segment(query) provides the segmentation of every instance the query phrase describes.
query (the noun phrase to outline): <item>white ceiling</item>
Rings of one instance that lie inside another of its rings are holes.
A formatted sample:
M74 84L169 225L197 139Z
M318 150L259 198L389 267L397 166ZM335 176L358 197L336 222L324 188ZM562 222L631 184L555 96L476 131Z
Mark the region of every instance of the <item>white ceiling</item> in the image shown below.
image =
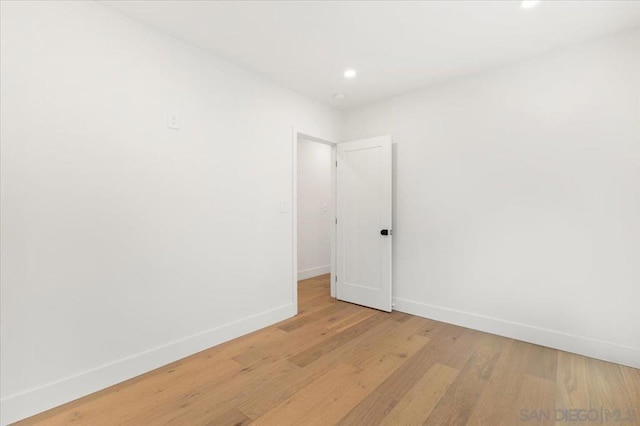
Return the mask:
M419 2L387 1L383 2L309 1L154 1L106 1L102 3L138 20L203 48L218 56L268 77L284 86L338 108L352 108L426 86L445 79L467 74L539 54L565 45L640 26L640 1L543 1L533 9L521 9L519 1L427 1ZM346 80L342 73L348 66L358 71L356 79ZM346 98L340 102L333 99L335 92L345 92Z

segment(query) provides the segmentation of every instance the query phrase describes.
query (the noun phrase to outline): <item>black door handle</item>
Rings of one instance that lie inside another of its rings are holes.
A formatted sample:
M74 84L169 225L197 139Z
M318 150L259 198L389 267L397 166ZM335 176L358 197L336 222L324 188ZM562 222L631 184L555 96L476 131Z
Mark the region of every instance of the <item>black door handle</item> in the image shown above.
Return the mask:
M389 235L389 230L387 229L382 229L380 232L380 234L384 236Z

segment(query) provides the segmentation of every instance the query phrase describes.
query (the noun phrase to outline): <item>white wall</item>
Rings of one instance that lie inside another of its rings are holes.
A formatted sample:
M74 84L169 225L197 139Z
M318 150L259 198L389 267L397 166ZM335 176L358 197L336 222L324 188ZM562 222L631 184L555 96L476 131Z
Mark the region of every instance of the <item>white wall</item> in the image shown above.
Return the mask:
M338 119L333 111L169 36L160 34L93 2L2 2L1 23L2 259L1 317L2 423L12 421L104 387L294 314L292 264L292 127L335 141ZM178 113L181 130L167 129L167 113ZM287 212L279 213L280 201L287 201Z
M640 368L640 103L640 32L636 30L567 49L470 77L466 77L347 113L345 140L392 133L395 142L394 293L396 309L630 365Z
M299 138L297 150L298 163L297 167L298 237L298 279L305 279L330 272L331 226L330 208L331 196L331 147L328 145Z

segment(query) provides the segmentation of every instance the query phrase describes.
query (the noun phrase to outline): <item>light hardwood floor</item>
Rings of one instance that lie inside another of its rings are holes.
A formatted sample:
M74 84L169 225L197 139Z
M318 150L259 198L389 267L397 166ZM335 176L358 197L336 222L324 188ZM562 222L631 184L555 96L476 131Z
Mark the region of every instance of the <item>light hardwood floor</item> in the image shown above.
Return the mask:
M312 425L418 425L476 425L601 424L601 416L607 416L603 424L640 425L640 370L601 361L397 312L389 314L330 299L328 275L299 282L299 316L202 352L94 394L22 421L20 425ZM594 422L580 420L589 416ZM555 422L556 416L567 421Z

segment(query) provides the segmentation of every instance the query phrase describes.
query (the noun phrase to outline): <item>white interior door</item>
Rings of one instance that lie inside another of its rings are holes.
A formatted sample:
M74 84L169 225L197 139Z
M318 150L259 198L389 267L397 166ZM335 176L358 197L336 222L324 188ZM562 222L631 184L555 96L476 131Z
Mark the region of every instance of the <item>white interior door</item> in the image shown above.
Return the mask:
M336 295L338 299L386 311L391 311L392 293L391 267L392 237L392 153L390 135L374 138L337 144L337 252Z

